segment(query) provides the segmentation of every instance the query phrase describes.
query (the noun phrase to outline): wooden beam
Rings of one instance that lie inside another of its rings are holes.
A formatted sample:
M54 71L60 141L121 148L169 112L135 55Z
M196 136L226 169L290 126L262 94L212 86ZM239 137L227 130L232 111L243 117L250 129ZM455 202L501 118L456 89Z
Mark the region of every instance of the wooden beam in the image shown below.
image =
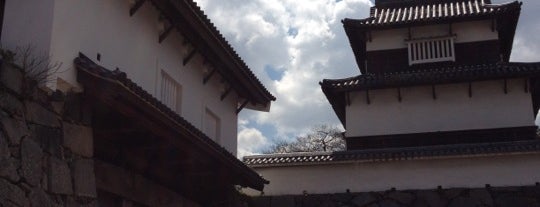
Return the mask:
M346 95L345 99L346 97L346 102L347 106L350 106L351 105L350 92L346 92Z
M529 83L528 78L525 78L525 83L524 90L525 88L525 93L529 93Z
M206 84L211 78L214 74L215 74L216 70L214 67L211 72L205 77L204 76L203 83L204 84Z
M172 25L170 25L164 32L160 34L159 39L159 43L163 43L161 42L165 40L165 39L173 29L175 27Z
M239 108L237 108L236 114L240 113L243 108L248 104L249 100L246 99L241 105Z
M368 106L371 102L369 92L369 90L366 90L366 99Z
M508 92L508 88L507 79L504 79L504 93L507 94Z
M145 2L147 0L136 0L135 4L130 8L130 16L133 16L138 10Z
M469 98L472 98L472 84L470 81L468 84L468 88Z
M232 90L232 86L229 86L227 90L223 93L222 94L220 98L222 102L226 97Z
M196 52L196 49L193 49L183 60L183 64L184 66L192 59Z
M402 101L401 88L399 87L397 88L398 96L398 101L401 102Z
M432 85L432 96L435 101L437 98L436 92L435 85Z

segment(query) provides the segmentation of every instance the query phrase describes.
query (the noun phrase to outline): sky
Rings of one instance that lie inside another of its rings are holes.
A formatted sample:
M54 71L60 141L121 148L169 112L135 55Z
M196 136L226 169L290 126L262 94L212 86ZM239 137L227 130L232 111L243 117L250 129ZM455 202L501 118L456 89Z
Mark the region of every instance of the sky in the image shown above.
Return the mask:
M319 82L324 79L344 78L360 74L341 22L345 18L367 18L373 2L369 0L195 0L250 68L277 99L272 105L270 112L263 112L244 110L239 114L238 127L238 157L260 153L277 141L289 141L308 132L315 125L325 124L343 128L320 88ZM517 30L511 60L517 62L529 62L540 61L540 0L522 0L523 4L521 17ZM493 0L493 3L502 3L510 0Z

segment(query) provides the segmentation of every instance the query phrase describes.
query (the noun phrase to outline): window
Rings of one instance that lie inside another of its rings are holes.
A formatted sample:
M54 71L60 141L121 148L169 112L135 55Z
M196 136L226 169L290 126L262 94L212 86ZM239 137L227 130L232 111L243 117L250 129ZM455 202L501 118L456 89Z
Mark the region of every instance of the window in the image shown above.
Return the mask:
M170 75L163 71L161 71L161 101L170 108L175 111L179 113L180 113L181 109L181 102L182 88L180 84L173 79Z
M448 61L455 61L454 42L455 36L448 36L444 37L430 38L415 39L407 41L409 57L409 65L425 63L437 62Z
M221 128L220 124L220 120L218 116L207 108L205 112L205 118L204 122L205 124L204 126L206 135L213 139L215 142L219 143L220 135L220 128Z

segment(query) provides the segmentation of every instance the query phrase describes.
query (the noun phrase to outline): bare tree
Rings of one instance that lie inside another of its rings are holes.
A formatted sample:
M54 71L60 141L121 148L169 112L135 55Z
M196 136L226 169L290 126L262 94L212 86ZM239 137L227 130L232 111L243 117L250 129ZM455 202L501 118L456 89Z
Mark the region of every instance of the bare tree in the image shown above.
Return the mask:
M276 143L268 150L263 153L267 153L265 154L278 153L305 152L326 152L341 151L345 150L345 141L343 137L342 133L337 127L326 125L320 125L313 127L311 131L307 134L303 136L298 136L293 142L280 141Z

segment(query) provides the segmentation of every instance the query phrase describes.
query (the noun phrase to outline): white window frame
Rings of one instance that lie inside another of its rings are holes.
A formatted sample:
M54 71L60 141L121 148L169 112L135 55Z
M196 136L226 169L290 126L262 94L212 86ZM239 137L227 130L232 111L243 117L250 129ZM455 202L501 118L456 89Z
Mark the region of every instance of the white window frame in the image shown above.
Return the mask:
M407 45L409 65L438 62L449 61L455 61L455 34L450 36L434 37L413 39L405 41Z
M160 70L160 97L161 102L179 114L181 114L182 98L182 85L177 81L169 74L164 70Z

